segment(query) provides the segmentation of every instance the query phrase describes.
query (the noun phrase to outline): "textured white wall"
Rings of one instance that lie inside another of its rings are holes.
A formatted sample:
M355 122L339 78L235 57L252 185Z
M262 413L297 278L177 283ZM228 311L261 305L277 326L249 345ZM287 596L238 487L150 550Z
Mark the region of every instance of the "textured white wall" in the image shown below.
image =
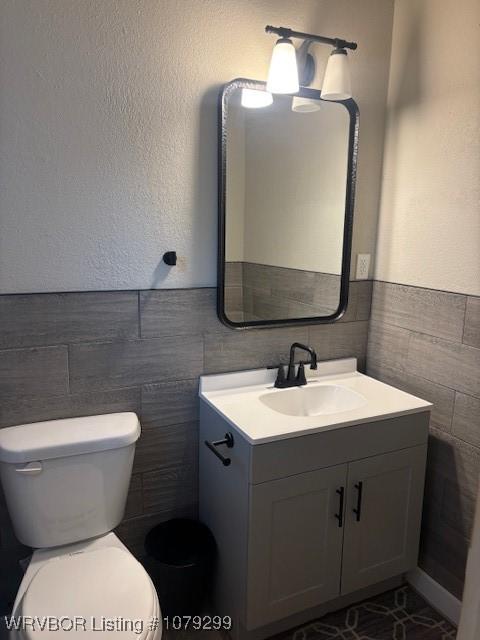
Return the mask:
M244 249L245 261L250 262L340 275L342 258L349 133L349 114L343 106L323 101L320 111L307 114L294 113L291 109L291 98L277 98L277 108L249 110L245 117L246 124L245 219Z
M377 248L376 279L457 292L480 295L480 0L396 0L388 104L388 115L380 221Z
M265 78L274 38L263 33L267 22L359 40L359 50L351 57L354 91L361 108L361 137L354 251L373 251L379 191L388 64L393 8L390 0L150 0L2 0L0 27L0 132L0 292L16 292L181 287L216 284L216 95L221 84L237 76ZM164 250L176 249L180 257L179 266L170 270L160 261ZM320 74L329 49L316 47Z

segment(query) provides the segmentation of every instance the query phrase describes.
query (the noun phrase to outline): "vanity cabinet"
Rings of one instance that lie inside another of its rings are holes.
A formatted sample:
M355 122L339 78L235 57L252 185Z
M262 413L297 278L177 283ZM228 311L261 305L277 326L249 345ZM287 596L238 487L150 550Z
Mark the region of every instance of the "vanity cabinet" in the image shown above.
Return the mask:
M402 573L415 566L417 558L419 525L421 514L425 460L425 447L421 446L256 485L250 486L250 518L248 566L247 611L252 624L262 624L295 613Z
M340 583L343 530L340 526L344 516L339 511L341 487L345 487L347 477L347 464L250 486L250 518L248 566L247 609L250 622L262 624L314 606L338 596Z
M426 453L426 446L419 446L350 463L348 473L348 495L346 505L341 593L346 594L404 572L416 566L422 508Z
M218 545L218 569L215 602L218 613L232 616L245 637L260 638L271 635L274 623L289 618L291 627L303 621L298 615L305 611L305 620L314 616L310 612L323 603L329 603L330 610L343 605L342 598L350 594L362 594L362 589L400 575L416 566L420 531L429 419L428 411L258 444L251 444L206 402L201 401L200 439L200 518L211 528ZM232 463L225 467L204 444L204 440L217 440L232 431L235 446L221 451L230 457Z

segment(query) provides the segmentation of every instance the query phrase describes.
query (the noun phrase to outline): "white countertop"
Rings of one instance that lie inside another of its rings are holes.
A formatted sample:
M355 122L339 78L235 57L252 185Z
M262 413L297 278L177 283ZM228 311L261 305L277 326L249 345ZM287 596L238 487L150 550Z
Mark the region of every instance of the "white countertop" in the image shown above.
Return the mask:
M344 386L362 395L367 400L363 406L350 410L328 415L304 416L291 416L274 411L261 402L260 397L268 393L287 393L291 390L276 390L273 385L277 373L276 369L265 369L205 376L200 377L200 398L221 415L233 428L241 433L250 444L255 445L358 424L430 410L433 404L358 372L355 358L350 358L325 362L320 362L316 371L307 370L308 387L331 384Z

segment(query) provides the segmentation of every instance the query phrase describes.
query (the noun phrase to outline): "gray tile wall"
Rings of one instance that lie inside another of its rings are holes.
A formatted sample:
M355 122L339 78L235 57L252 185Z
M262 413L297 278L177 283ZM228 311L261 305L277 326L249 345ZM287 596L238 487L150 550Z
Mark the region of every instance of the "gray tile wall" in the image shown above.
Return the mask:
M341 322L332 325L240 331L226 329L216 318L214 289L15 295L0 296L0 427L31 421L130 410L140 414L143 430L137 449L126 514L118 533L137 555L142 556L145 531L158 522L176 515L195 515L197 506L197 467L198 375L209 373L269 365L287 360L289 343L298 340L311 343L322 359L356 355L362 369L365 365L368 333L368 372L381 380L433 401L433 405L421 557L421 567L453 593L461 596L480 467L480 298L378 282L374 283L372 313L369 323L372 282L353 282L349 309ZM0 598L12 597L20 576L17 560L28 553L13 536L4 502L0 497L0 572L13 577L0 588Z
M200 374L274 365L288 359L289 346L293 341L312 342L321 359L356 355L362 368L365 364L371 283L365 283L360 296L353 295L344 321L335 325L236 331L221 325L216 316L216 289L196 289L118 292L14 295L0 296L0 427L27 422L121 411L137 411L143 428L137 448L125 519L118 529L119 536L141 558L145 533L156 523L178 515L195 515L197 510L198 378ZM11 581L1 580L0 599L12 598L19 578L18 559L28 554L13 535L3 498L0 498L0 574L11 576ZM464 404L461 415L469 411L469 406Z
M407 391L425 398L434 403L431 424L420 564L431 576L459 598L462 594L465 567L474 513L480 467L480 298L382 282L374 282L367 356L367 370L370 375Z
M333 314L338 308L340 292L340 276L336 275L246 262L227 262L225 273L225 308L227 317L235 322L260 320L323 316ZM348 317L341 319L349 321L353 318L360 320L368 319L370 308L372 281L351 281L350 286Z

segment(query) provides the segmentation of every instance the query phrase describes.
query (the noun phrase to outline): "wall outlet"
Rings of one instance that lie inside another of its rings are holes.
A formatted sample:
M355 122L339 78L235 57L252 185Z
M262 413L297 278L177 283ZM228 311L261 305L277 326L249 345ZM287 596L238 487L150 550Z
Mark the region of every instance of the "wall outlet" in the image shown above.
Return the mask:
M363 280L368 279L369 275L370 262L371 254L357 254L357 258L356 277L357 280Z

